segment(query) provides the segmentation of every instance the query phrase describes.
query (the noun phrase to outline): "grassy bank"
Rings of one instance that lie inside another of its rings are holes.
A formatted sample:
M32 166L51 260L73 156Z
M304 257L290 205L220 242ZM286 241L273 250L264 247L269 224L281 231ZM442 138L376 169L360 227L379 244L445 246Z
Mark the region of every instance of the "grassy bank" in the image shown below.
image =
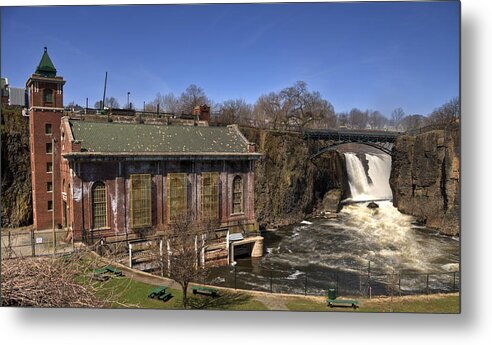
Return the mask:
M344 312L394 312L417 313L459 313L459 294L422 295L418 296L386 297L368 299L364 298L358 299L361 307L355 311L350 308L329 308L326 304L325 298L309 296L292 296L262 293L252 293L230 290L220 290L220 297L214 298L208 296L194 295L189 291L189 308L196 309L223 310L253 310L257 311L268 310L313 311ZM125 277L115 277L104 283L94 283L97 290L97 295L103 300L113 300L107 307L120 308L174 309L182 309L182 293L180 289L167 288L173 297L166 302L154 299L148 298L148 292L157 286Z
M156 286L124 277L115 277L107 282L94 284L97 289L97 295L103 300L110 300L114 301L107 307L118 308L133 308L156 309L182 309L182 291L178 289L168 288L166 291L170 292L173 297L165 302L147 297L149 292ZM190 309L232 310L269 310L266 306L253 298L250 294L239 292L233 292L221 291L219 297L213 298L208 296L194 295L190 291L188 296Z
M459 313L459 294L439 294L437 295L424 295L412 296L392 297L383 297L368 299L359 299L360 307L356 312L388 312L411 313L448 313L452 314ZM287 302L286 304L289 310L302 311L354 311L350 308L328 308L322 299L315 301L308 299L297 298Z

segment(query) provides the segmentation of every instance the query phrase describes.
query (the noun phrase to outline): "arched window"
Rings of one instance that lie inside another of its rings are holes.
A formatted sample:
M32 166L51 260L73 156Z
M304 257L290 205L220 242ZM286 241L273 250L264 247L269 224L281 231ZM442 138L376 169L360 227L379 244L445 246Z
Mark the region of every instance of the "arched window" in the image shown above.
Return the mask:
M243 188L242 179L240 176L236 176L233 181L233 210L233 214L240 213L244 212L243 211Z
M53 90L49 89L44 89L44 96L43 94L44 103L53 103Z
M106 189L104 183L98 182L94 184L92 192L92 199L93 221L93 228L96 229L106 227L107 223L106 218L107 220L106 212L107 214L106 203Z

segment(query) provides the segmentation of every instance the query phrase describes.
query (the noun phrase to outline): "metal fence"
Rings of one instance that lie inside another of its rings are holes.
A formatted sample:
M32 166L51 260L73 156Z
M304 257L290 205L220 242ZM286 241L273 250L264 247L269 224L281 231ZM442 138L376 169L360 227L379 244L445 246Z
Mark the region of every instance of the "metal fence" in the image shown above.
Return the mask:
M30 257L69 253L74 250L74 245L70 237L67 241L67 231L63 229L37 231L33 229L19 230L15 230L1 229L1 253L3 259L10 258Z
M312 295L323 295L330 289L335 289L338 295L373 296L407 295L452 292L460 292L460 272L412 273L408 272L394 273L380 273L374 274L357 271L351 272L333 270L328 272L318 272L282 271L261 267L235 267L220 268L216 272L220 272L220 277L211 277L201 282L229 288L278 293Z

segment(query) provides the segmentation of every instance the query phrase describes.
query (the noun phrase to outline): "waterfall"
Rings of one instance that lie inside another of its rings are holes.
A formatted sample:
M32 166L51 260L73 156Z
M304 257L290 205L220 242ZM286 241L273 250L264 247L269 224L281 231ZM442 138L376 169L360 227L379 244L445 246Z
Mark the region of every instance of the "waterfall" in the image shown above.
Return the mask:
M392 199L392 192L389 184L389 180L391 169L391 157L387 155L371 154L364 154L368 165L368 169L367 174L361 159L354 153L344 153L346 162L346 166L351 194L350 200L355 201L361 201L387 199Z
M269 290L270 286L265 277L268 271L262 271L262 267L271 267L281 279L276 282L285 291L303 292L298 289L309 275L309 287L321 293L326 290L327 279L334 279L340 270L345 273L346 289L354 293L360 292L361 280L350 274L364 274L370 262L371 272L373 272L371 288L373 292L391 290L390 278L384 274L401 274L443 272L429 281L431 289L449 291L450 284L447 273L459 270L459 243L452 239L421 229L413 224L415 220L413 216L401 214L391 203L392 194L389 184L391 165L391 157L387 155L344 153L351 196L349 200L358 201L387 199L378 203L378 209L367 208L367 202L347 203L335 218L315 218L293 226L281 227L274 232L268 232L263 235L266 253L258 262L250 259L238 260L237 268L242 276L241 281L247 288ZM425 275L403 275L400 284L402 291L413 291L426 285ZM230 273L228 268L214 278L216 282L223 282Z

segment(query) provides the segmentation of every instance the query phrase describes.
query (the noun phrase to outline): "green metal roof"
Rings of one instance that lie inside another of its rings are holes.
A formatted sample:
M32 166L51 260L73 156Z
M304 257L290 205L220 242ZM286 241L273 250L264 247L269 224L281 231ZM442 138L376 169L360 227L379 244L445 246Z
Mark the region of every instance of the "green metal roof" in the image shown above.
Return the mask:
M174 125L164 125L113 123L106 123L71 120L70 124L74 140L81 141L81 148L83 152L149 154L153 153L174 154L215 154L248 153L248 143L235 127L182 126Z
M47 47L44 47L44 52L40 62L37 68L35 73L40 74L45 77L55 77L57 72L57 71L52 62L47 52Z

